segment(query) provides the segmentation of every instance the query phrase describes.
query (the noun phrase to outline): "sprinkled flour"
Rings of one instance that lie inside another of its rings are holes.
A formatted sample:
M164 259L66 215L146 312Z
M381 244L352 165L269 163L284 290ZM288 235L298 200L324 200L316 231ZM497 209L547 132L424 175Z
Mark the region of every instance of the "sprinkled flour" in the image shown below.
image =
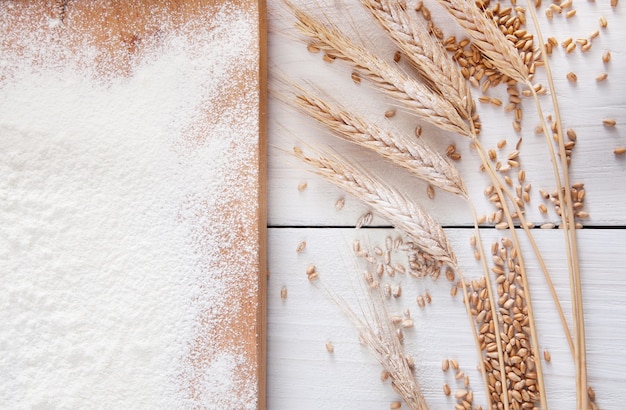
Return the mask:
M256 230L257 180L258 99L254 82L249 90L239 76L246 72L257 73L257 20L234 7L225 5L204 26L168 31L151 44L145 43L130 75L99 76L95 68L72 62L72 54L35 33L24 33L19 54L0 43L0 282L0 408L209 408L256 409L256 368L248 346L232 344L234 332L247 327L254 341L254 318L241 317L244 304L255 304L258 255ZM231 86L238 90L236 102L223 99L232 92ZM50 28L60 23L51 18ZM86 44L83 53L92 52Z

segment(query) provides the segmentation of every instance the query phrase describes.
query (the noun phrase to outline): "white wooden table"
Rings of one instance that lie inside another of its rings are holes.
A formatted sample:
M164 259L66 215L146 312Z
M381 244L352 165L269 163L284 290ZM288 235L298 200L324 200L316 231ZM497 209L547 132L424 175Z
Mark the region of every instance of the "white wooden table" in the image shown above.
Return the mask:
M268 379L268 409L383 409L398 398L389 385L379 382L380 368L366 349L359 345L356 331L338 308L305 276L306 267L314 263L324 283L350 302L356 298L355 273L359 271L351 250L354 239L371 246L384 246L386 238L401 235L376 215L368 227L355 231L355 222L368 208L315 175L289 154L293 146L326 144L383 175L385 180L425 207L443 225L463 268L471 279L483 273L468 242L473 232L471 214L464 202L440 190L433 201L426 197L426 185L389 167L357 147L336 140L321 127L273 98L269 100L269 192ZM626 145L626 82L623 75L626 65L626 17L623 4L614 9L605 1L574 1L578 14L567 22L562 15L547 24L542 7L538 10L545 36L559 39L583 37L598 28L598 17L605 16L609 24L594 41L591 51L566 55L560 46L551 59L565 128L574 127L579 135L571 163L571 182L584 182L586 191L585 208L591 214L583 229L578 231L584 297L590 384L594 387L600 409L620 408L626 400L626 373L620 368L626 360L626 286L623 279L626 272L626 219L623 209L626 199L626 156L615 157L613 148ZM418 280L397 275L405 293L389 309L410 310L417 325L407 333L406 348L415 358L417 376L431 408L454 408L454 398L443 396L442 383L456 384L452 374L441 372L441 360L455 357L470 378L477 404L486 404L475 348L461 298L450 297L450 283L444 278ZM275 80L288 78L315 86L384 122L383 114L393 104L363 83L358 86L350 81L350 69L338 61L332 64L323 63L320 54L310 54L291 25L293 20L277 0L270 0L269 68L274 91L282 86ZM559 221L553 211L547 217L539 213L539 187L552 192L554 183L544 138L533 133L539 120L531 100L526 100L522 134L516 134L510 126L511 116L495 106L478 105L483 123L482 139L487 148L506 137L508 152L522 136L522 163L533 188L527 218L538 225ZM529 253L529 273L541 348L551 352L552 360L544 366L548 402L553 409L575 409L574 366L540 269ZM478 172L479 160L459 137L433 129L398 109L398 115L389 121L410 132L418 123L423 126L423 137L442 151L452 142L463 156L457 165L480 212L491 212L483 193L488 180ZM373 42L382 55L391 60L395 49L385 42L383 32L360 10L358 4L299 0L298 4L310 10L322 9L328 20L338 22L344 28L357 27L362 38ZM571 312L562 230L534 230L569 319ZM482 230L486 246L504 234L486 225ZM433 302L422 309L414 301L428 291ZM603 127L602 118L616 118L616 128ZM604 71L610 74L607 81L596 83L595 76ZM572 71L579 76L576 84L567 81L566 73ZM611 63L602 63L602 52L611 49ZM337 211L335 201L344 198L346 207ZM502 96L504 89L491 89L489 95ZM295 252L300 241L307 241L303 252ZM331 355L324 346L329 341L335 346ZM286 300L280 297L283 286L289 291ZM438 5L425 2L434 12ZM481 90L473 90L475 99ZM306 189L297 189L305 181Z

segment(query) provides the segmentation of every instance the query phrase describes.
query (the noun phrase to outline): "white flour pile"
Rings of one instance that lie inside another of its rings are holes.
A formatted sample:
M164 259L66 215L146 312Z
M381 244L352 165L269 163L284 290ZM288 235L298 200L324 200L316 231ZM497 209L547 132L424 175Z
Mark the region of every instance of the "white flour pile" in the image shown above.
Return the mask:
M237 409L256 408L256 373L240 346L221 346L216 338L230 325L223 319L237 317L239 307L225 304L233 284L256 275L257 250L254 236L247 245L231 231L253 223L245 215L255 215L256 198L248 187L256 187L257 169L241 170L256 161L258 99L254 91L227 112L220 111L220 99L230 79L245 67L257 67L257 21L239 10L225 7L202 29L168 35L146 51L130 76L109 76L106 80L98 79L89 68L56 63L59 54L31 67L30 57L54 49L36 35L23 39L27 51L17 54L0 48L0 333L0 408L125 408L129 409L220 408ZM219 210L224 205L241 207L228 215ZM236 260L227 250L237 248ZM256 288L250 288L250 299L256 296Z

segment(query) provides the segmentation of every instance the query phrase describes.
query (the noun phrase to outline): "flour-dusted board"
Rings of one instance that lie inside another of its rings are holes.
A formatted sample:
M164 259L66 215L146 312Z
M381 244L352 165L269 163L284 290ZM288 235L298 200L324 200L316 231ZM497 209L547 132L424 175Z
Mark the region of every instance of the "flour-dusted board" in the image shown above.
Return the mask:
M0 408L265 408L264 321L265 292L264 111L264 2L243 0L99 1L4 1L0 3L0 294Z

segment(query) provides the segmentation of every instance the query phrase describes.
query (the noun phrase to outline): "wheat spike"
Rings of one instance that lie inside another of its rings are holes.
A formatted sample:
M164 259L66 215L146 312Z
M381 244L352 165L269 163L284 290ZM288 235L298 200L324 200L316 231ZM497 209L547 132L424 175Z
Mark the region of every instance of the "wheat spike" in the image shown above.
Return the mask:
M417 116L444 130L454 132L470 138L471 132L469 126L460 116L454 106L441 96L433 91L425 85L415 80L366 49L354 43L336 27L323 25L314 18L295 6L288 4L297 19L296 26L300 32L314 41L316 46L328 55L348 62L366 78L375 84L379 89L406 106Z
M496 26L494 22L486 16L484 12L472 1L456 0L438 0L441 5L445 8L466 31L484 55L493 62L494 66L503 74L521 83L527 83L529 74L528 69L517 51L504 35Z
M430 216L427 212L414 202L408 200L396 190L376 180L365 171L354 165L348 160L337 155L327 156L321 154L316 158L307 157L299 148L294 148L294 152L297 157L314 168L315 172L372 207L377 213L397 228L404 232L426 253L436 259L455 267L459 265L443 230Z
M473 110L473 105L470 91L458 67L452 60L440 42L433 38L422 24L411 18L407 11L405 1L390 2L389 0L360 0L363 4L386 31L395 44L399 47L429 86L450 100L463 118L469 119Z
M396 164L406 169L418 177L441 189L467 199L468 194L461 177L455 167L439 153L427 146L423 139L413 139L408 143L408 136L401 134L399 130L388 131L358 115L349 111L338 103L329 98L323 100L312 92L301 87L295 86L295 103L305 113L327 127L332 133L341 138L372 150Z
M326 294L341 310L352 323L358 333L361 344L368 348L385 372L386 376L390 379L392 387L402 398L409 409L416 410L425 410L429 409L418 382L411 368L408 359L385 304L380 286L374 286L368 283L361 283L360 289L366 294L360 303L358 312L332 289L319 280L318 283Z

